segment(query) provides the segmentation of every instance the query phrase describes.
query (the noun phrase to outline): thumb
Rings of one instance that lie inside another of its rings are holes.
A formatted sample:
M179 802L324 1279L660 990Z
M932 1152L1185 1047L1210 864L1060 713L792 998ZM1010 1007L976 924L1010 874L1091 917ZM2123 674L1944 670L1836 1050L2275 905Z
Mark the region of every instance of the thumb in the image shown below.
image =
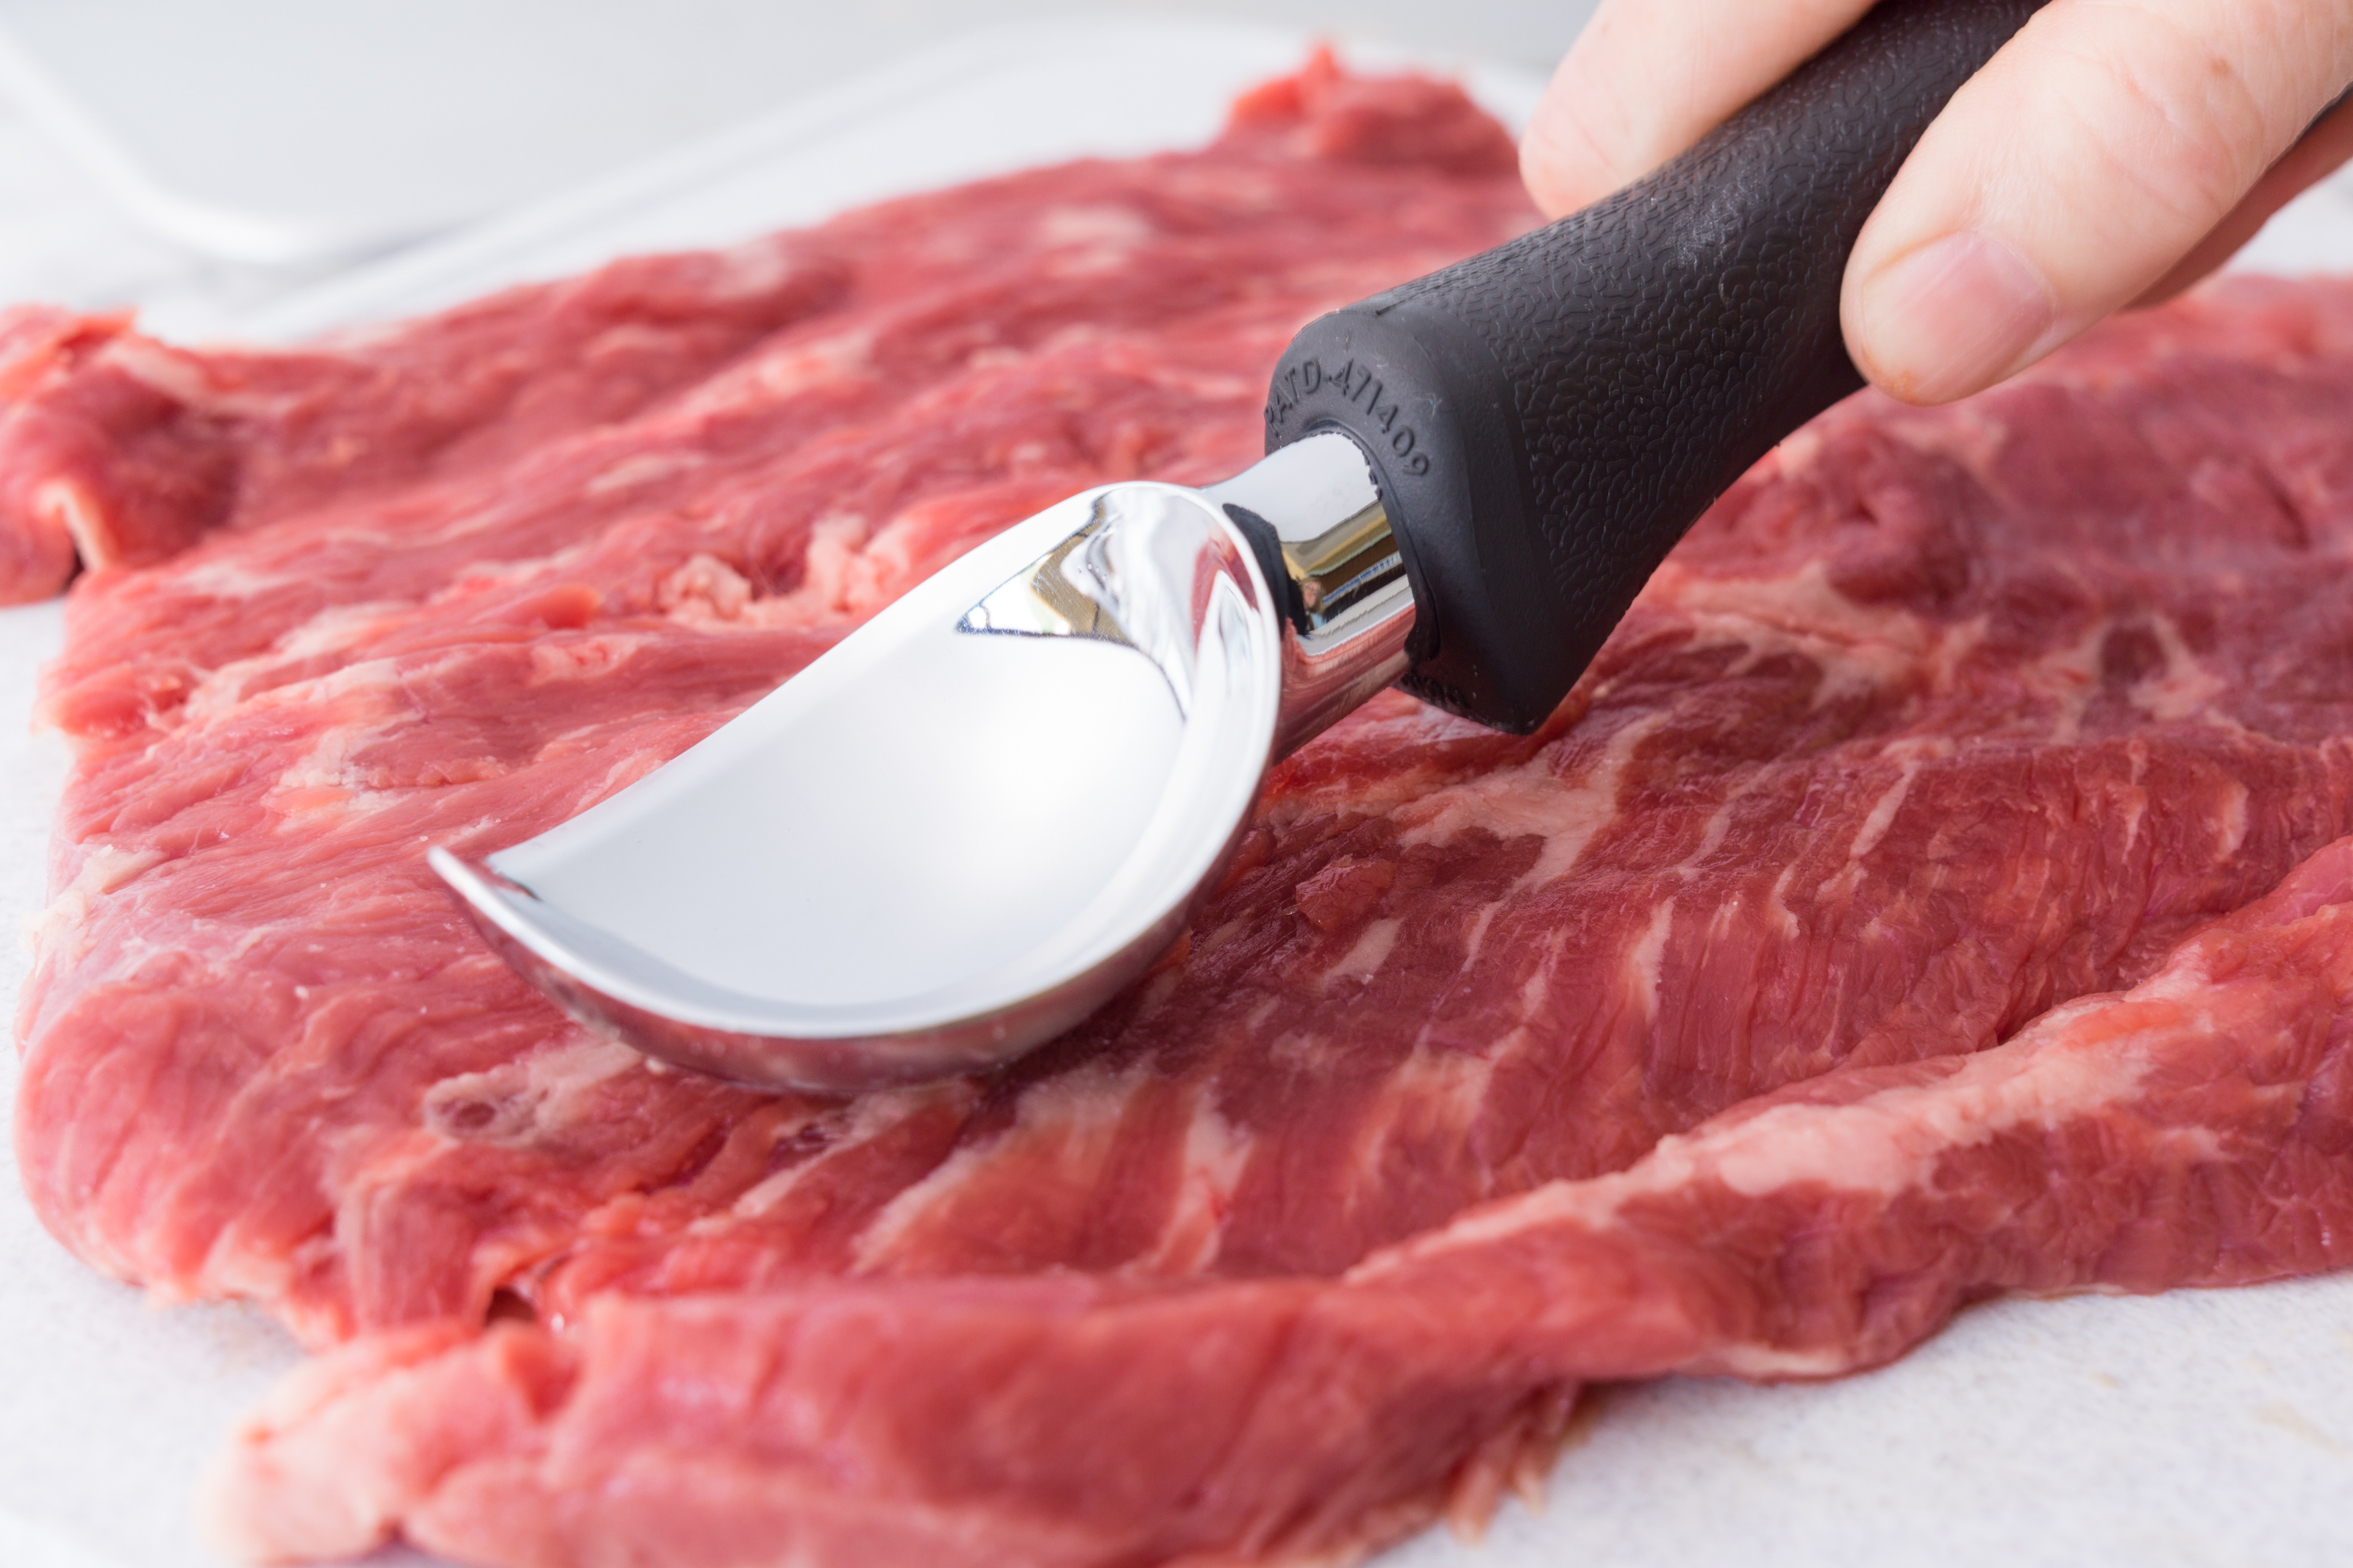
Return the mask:
M1968 395L2016 372L2157 285L2223 220L2353 76L2353 0L2054 0L1961 89L1919 142L1862 231L1845 273L1841 317L1851 353L1870 380L1908 401L1940 402Z

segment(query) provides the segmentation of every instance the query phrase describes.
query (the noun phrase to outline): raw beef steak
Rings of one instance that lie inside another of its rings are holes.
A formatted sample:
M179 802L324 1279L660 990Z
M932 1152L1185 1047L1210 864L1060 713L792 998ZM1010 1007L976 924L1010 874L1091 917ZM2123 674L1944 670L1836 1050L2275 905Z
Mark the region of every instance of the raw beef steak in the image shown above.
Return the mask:
M648 259L295 353L192 353L52 311L0 321L0 582L22 597L83 568L47 707L79 744L21 1033L20 1158L43 1217L80 1255L165 1297L247 1296L322 1349L226 1458L207 1502L218 1536L256 1559L349 1555L395 1535L482 1564L1112 1564L1346 1557L1542 1464L1582 1382L1684 1370L1815 1376L1886 1360L1986 1293L2237 1282L2337 1266L2353 1228L2353 287L2238 283L2105 330L2021 382L1949 411L1855 399L1784 445L1702 521L1545 730L1506 739L1387 696L1281 769L1225 887L1149 978L1064 1039L997 1076L848 1100L757 1095L660 1071L565 1023L486 952L422 865L428 842L480 852L537 833L674 755L969 542L1080 487L1130 474L1211 481L1250 460L1264 371L1301 321L1525 226L1507 140L1449 88L1349 80L1323 63L1244 100L1229 135L1202 153L1054 169L894 204L722 255Z

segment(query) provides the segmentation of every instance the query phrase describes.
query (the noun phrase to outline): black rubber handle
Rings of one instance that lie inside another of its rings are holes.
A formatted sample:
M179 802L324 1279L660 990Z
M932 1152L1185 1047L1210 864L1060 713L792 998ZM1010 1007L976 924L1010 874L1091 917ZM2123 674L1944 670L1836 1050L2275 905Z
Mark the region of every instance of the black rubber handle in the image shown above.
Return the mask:
M2037 10L2042 0L1882 0L1852 30L1683 155L1626 191L1514 241L1314 321L1294 339L1276 370L1266 414L1269 451L1322 429L1344 429L1367 450L1401 538L1418 607L1408 690L1487 725L1523 733L1543 721L1574 683L1660 561L1711 502L1781 437L1862 383L1845 352L1838 319L1841 273L1862 223L1927 125L1957 89Z

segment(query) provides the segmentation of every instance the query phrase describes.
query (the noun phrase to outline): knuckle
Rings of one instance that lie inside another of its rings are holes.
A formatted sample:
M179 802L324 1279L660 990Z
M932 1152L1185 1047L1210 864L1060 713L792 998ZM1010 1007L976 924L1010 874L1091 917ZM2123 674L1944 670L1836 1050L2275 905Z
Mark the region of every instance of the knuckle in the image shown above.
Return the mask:
M2094 47L2089 39L2070 45L2063 63L2077 86L2066 109L2078 143L2094 166L2087 172L2154 205L2161 216L2201 229L2232 208L2278 151L2272 106L2232 50L2159 7L2135 8L2138 37L2130 47Z

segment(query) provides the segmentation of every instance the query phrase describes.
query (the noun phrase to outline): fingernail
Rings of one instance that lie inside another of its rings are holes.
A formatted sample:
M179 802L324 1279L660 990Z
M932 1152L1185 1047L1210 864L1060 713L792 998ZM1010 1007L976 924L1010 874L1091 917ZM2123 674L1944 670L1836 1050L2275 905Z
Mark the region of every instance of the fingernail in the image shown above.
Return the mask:
M2037 270L1999 239L1977 230L1960 230L1911 251L1865 282L1859 295L1864 370L1877 384L1909 401L1937 404L1973 393L2021 365L2052 327L2056 312L2052 292Z

